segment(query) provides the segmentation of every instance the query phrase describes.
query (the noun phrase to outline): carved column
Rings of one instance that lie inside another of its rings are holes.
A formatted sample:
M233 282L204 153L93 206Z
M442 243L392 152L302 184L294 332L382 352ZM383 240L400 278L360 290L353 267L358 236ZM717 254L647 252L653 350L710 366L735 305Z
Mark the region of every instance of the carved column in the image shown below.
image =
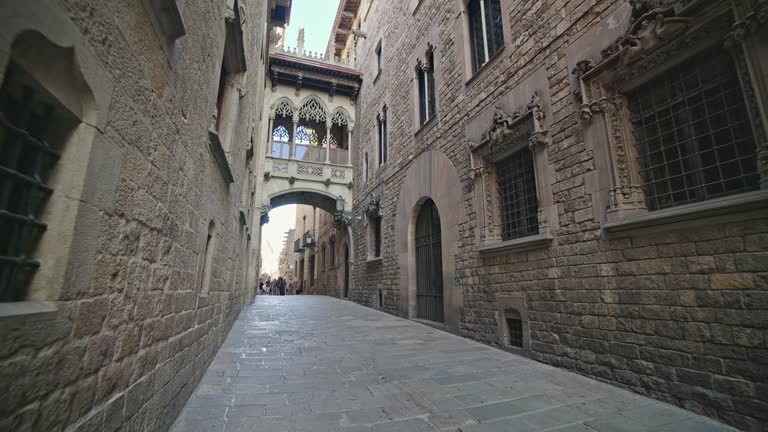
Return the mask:
M274 156L273 143L273 122L275 117L275 113L270 113L268 123L268 149L269 155ZM282 147L281 149L280 155L282 158Z
M296 135L299 118L297 113L293 115L293 129L291 139L289 158L294 160L296 157Z
M349 124L351 125L348 125L348 140L347 144L348 158L348 165L351 166L352 164L352 139L353 125Z
M614 218L620 219L647 211L638 170L636 166L637 155L633 144L626 138L630 135L626 129L632 126L627 124L628 114L624 97L620 95L613 95L600 99L597 103L597 107L603 115L607 128L607 132L612 164L612 181L609 196L609 204L608 213L609 219Z
M325 138L326 144L326 158L325 163L328 164L330 163L330 156L331 136L332 122L330 118L330 116L326 121L326 140Z

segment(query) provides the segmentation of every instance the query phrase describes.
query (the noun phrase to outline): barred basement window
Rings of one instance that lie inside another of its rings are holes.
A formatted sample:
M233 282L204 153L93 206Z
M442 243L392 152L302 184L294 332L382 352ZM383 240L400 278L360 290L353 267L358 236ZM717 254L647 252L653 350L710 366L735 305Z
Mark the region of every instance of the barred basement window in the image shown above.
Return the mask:
M503 28L500 0L470 0L467 7L469 22L470 39L472 51L472 57L473 71L477 71L494 55L504 47Z
M539 223L537 215L538 205L533 157L532 152L526 149L520 151L497 163L496 168L501 205L501 234L504 241L537 234L539 233Z
M644 84L627 95L641 164L640 171L643 180L646 205L650 211L758 189L759 181L755 142L732 57L722 47L706 51L671 69L659 77Z
M433 52L431 49L427 54L427 60L423 63L419 62L417 69L419 93L419 100L420 120L422 125L426 123L435 115L436 108L435 95L434 68L434 57Z
M7 69L0 96L0 240L0 301L4 302L24 300L32 277L41 264L33 257L37 242L48 226L39 219L43 207L53 191L45 182L59 156L49 142L62 143L77 124L77 119L50 99L47 93L39 87L38 83L12 61Z
M523 344L523 335L522 320L519 318L508 318L506 319L508 334L508 342L507 340L509 346L518 347L522 348Z

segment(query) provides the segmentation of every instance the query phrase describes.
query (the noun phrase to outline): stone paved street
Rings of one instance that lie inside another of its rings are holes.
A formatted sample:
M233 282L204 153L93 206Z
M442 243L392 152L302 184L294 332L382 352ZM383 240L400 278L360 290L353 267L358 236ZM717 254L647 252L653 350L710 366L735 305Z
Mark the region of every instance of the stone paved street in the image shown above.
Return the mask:
M261 297L251 307L246 307L172 430L176 432L306 431L391 432L451 431L472 432L522 431L599 432L619 431L698 432L733 430L707 418L596 381L346 301L316 296Z

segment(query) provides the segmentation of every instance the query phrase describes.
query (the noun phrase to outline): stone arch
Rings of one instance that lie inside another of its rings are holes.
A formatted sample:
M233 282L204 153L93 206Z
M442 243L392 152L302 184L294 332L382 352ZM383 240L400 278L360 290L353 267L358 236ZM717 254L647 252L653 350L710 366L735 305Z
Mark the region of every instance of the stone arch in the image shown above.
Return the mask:
M294 204L303 204L315 206L331 214L335 213L336 203L336 197L330 193L321 190L294 188L287 190L278 192L272 195L268 198L270 208L275 208L283 205Z
M331 115L331 119L332 123L340 125L345 125L351 128L353 127L353 123L351 115L347 111L347 110L342 107L336 107L333 111Z
M329 117L329 110L327 106L320 98L313 94L306 96L299 104L297 112L300 119L310 120L325 123Z
M291 99L287 97L282 97L270 105L270 115L273 119L278 115L290 118L297 112L296 108Z
M459 225L463 218L462 186L459 180L458 172L446 155L437 151L427 151L415 159L408 170L399 194L396 217L395 236L395 249L399 258L400 316L407 318L415 317L416 280L415 249L415 233L416 219L423 204L429 197L439 209L444 209L440 214L445 328L451 332L459 333L460 313L463 303L463 293L456 283L455 273L458 248Z

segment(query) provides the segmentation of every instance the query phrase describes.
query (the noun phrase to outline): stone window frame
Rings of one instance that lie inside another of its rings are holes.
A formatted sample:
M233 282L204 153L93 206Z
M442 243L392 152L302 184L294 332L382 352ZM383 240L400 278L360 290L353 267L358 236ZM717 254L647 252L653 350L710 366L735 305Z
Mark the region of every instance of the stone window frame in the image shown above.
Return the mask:
M38 241L34 254L43 262L28 285L23 301L0 303L0 318L4 323L18 319L30 326L28 319L54 320L58 312L57 302L78 298L89 290L98 248L98 233L92 227L100 217L99 212L112 212L123 161L122 151L104 135L115 83L93 53L89 43L60 8L37 0L9 0L0 3L0 15L6 18L5 37L0 38L0 81L4 81L7 68L12 61L20 67L80 121L60 147L60 158L46 183L53 191L43 209L40 219L48 228ZM62 70L62 64L69 64L66 74L49 72Z
M511 294L498 294L496 300L497 311L495 312L497 324L497 343L504 350L518 354L527 355L531 350L530 326L527 311L525 295L521 294L509 293ZM509 333L506 319L508 310L516 311L522 323L522 347L514 346L509 343Z
M547 112L544 101L539 95L541 91L533 91L529 103L507 115L498 103L494 108L492 126L483 132L479 143L469 140L468 145L471 157L470 171L475 180L475 198L478 227L478 249L481 254L492 254L527 250L548 246L554 238L553 228L558 226L557 208L554 204L551 181L554 177L554 173L549 163L546 148L551 142L546 124ZM501 224L501 198L496 170L496 163L520 151L532 151L538 206L537 216L538 222L538 234L502 241ZM529 87L524 84L521 88Z
M424 55L424 60L418 59L416 63L415 72L418 77L414 80L417 86L419 121L421 128L436 117L437 104L434 70L435 72L434 51L434 47L430 43Z
M376 71L373 82L375 83L381 75L383 69L382 48L382 39L379 39L375 48L374 47L375 70Z
M225 40L217 83L216 91L209 129L209 149L217 166L225 180L230 184L234 182L234 177L232 173L232 142L237 124L240 102L245 95L244 85L247 68L245 57L243 33L242 27L245 17L239 5L237 0L229 0L225 16Z
M438 48L439 36L439 26L433 25L417 43L417 45L408 59L408 64L413 65L414 74L411 78L412 96L412 104L413 108L412 112L414 136L422 136L439 122L440 110L440 105L439 90L442 85L442 55ZM430 52L432 57L432 63L434 87L434 114L424 123L421 117L419 80L418 78L419 68L423 65L428 64L427 59Z
M204 235L202 236L200 261L199 280L198 284L200 295L204 297L209 295L214 272L216 248L217 244L216 239L216 224L213 219L209 219L207 229L203 231Z
M458 42L459 54L459 59L464 58L461 62L463 66L465 85L469 85L474 82L488 70L492 64L496 64L497 60L506 56L510 52L513 42L511 35L511 26L509 12L513 10L515 5L513 0L500 0L502 14L501 18L502 22L504 46L494 54L478 69L474 70L472 62L472 52L468 6L469 0L455 0L457 9L459 13L457 17L459 21L456 26L454 40Z
M732 6L723 2L707 5L699 0L678 0L665 7L655 7L646 0L635 3L627 31L602 51L600 60L584 59L578 62L572 72L577 77L578 87L574 94L580 104L579 115L585 127L585 139L593 142L598 174L595 178L595 215L606 232L616 232L734 212L737 208L750 209L764 204L768 198L768 122L765 111L766 92L756 92L754 77L761 75L760 66L768 63L768 55L759 52L767 46L755 37L768 12L765 2L752 9L746 0L739 0ZM724 44L732 54L755 138L762 189L651 211L647 209L630 117L626 93L661 75L667 70L717 45Z

